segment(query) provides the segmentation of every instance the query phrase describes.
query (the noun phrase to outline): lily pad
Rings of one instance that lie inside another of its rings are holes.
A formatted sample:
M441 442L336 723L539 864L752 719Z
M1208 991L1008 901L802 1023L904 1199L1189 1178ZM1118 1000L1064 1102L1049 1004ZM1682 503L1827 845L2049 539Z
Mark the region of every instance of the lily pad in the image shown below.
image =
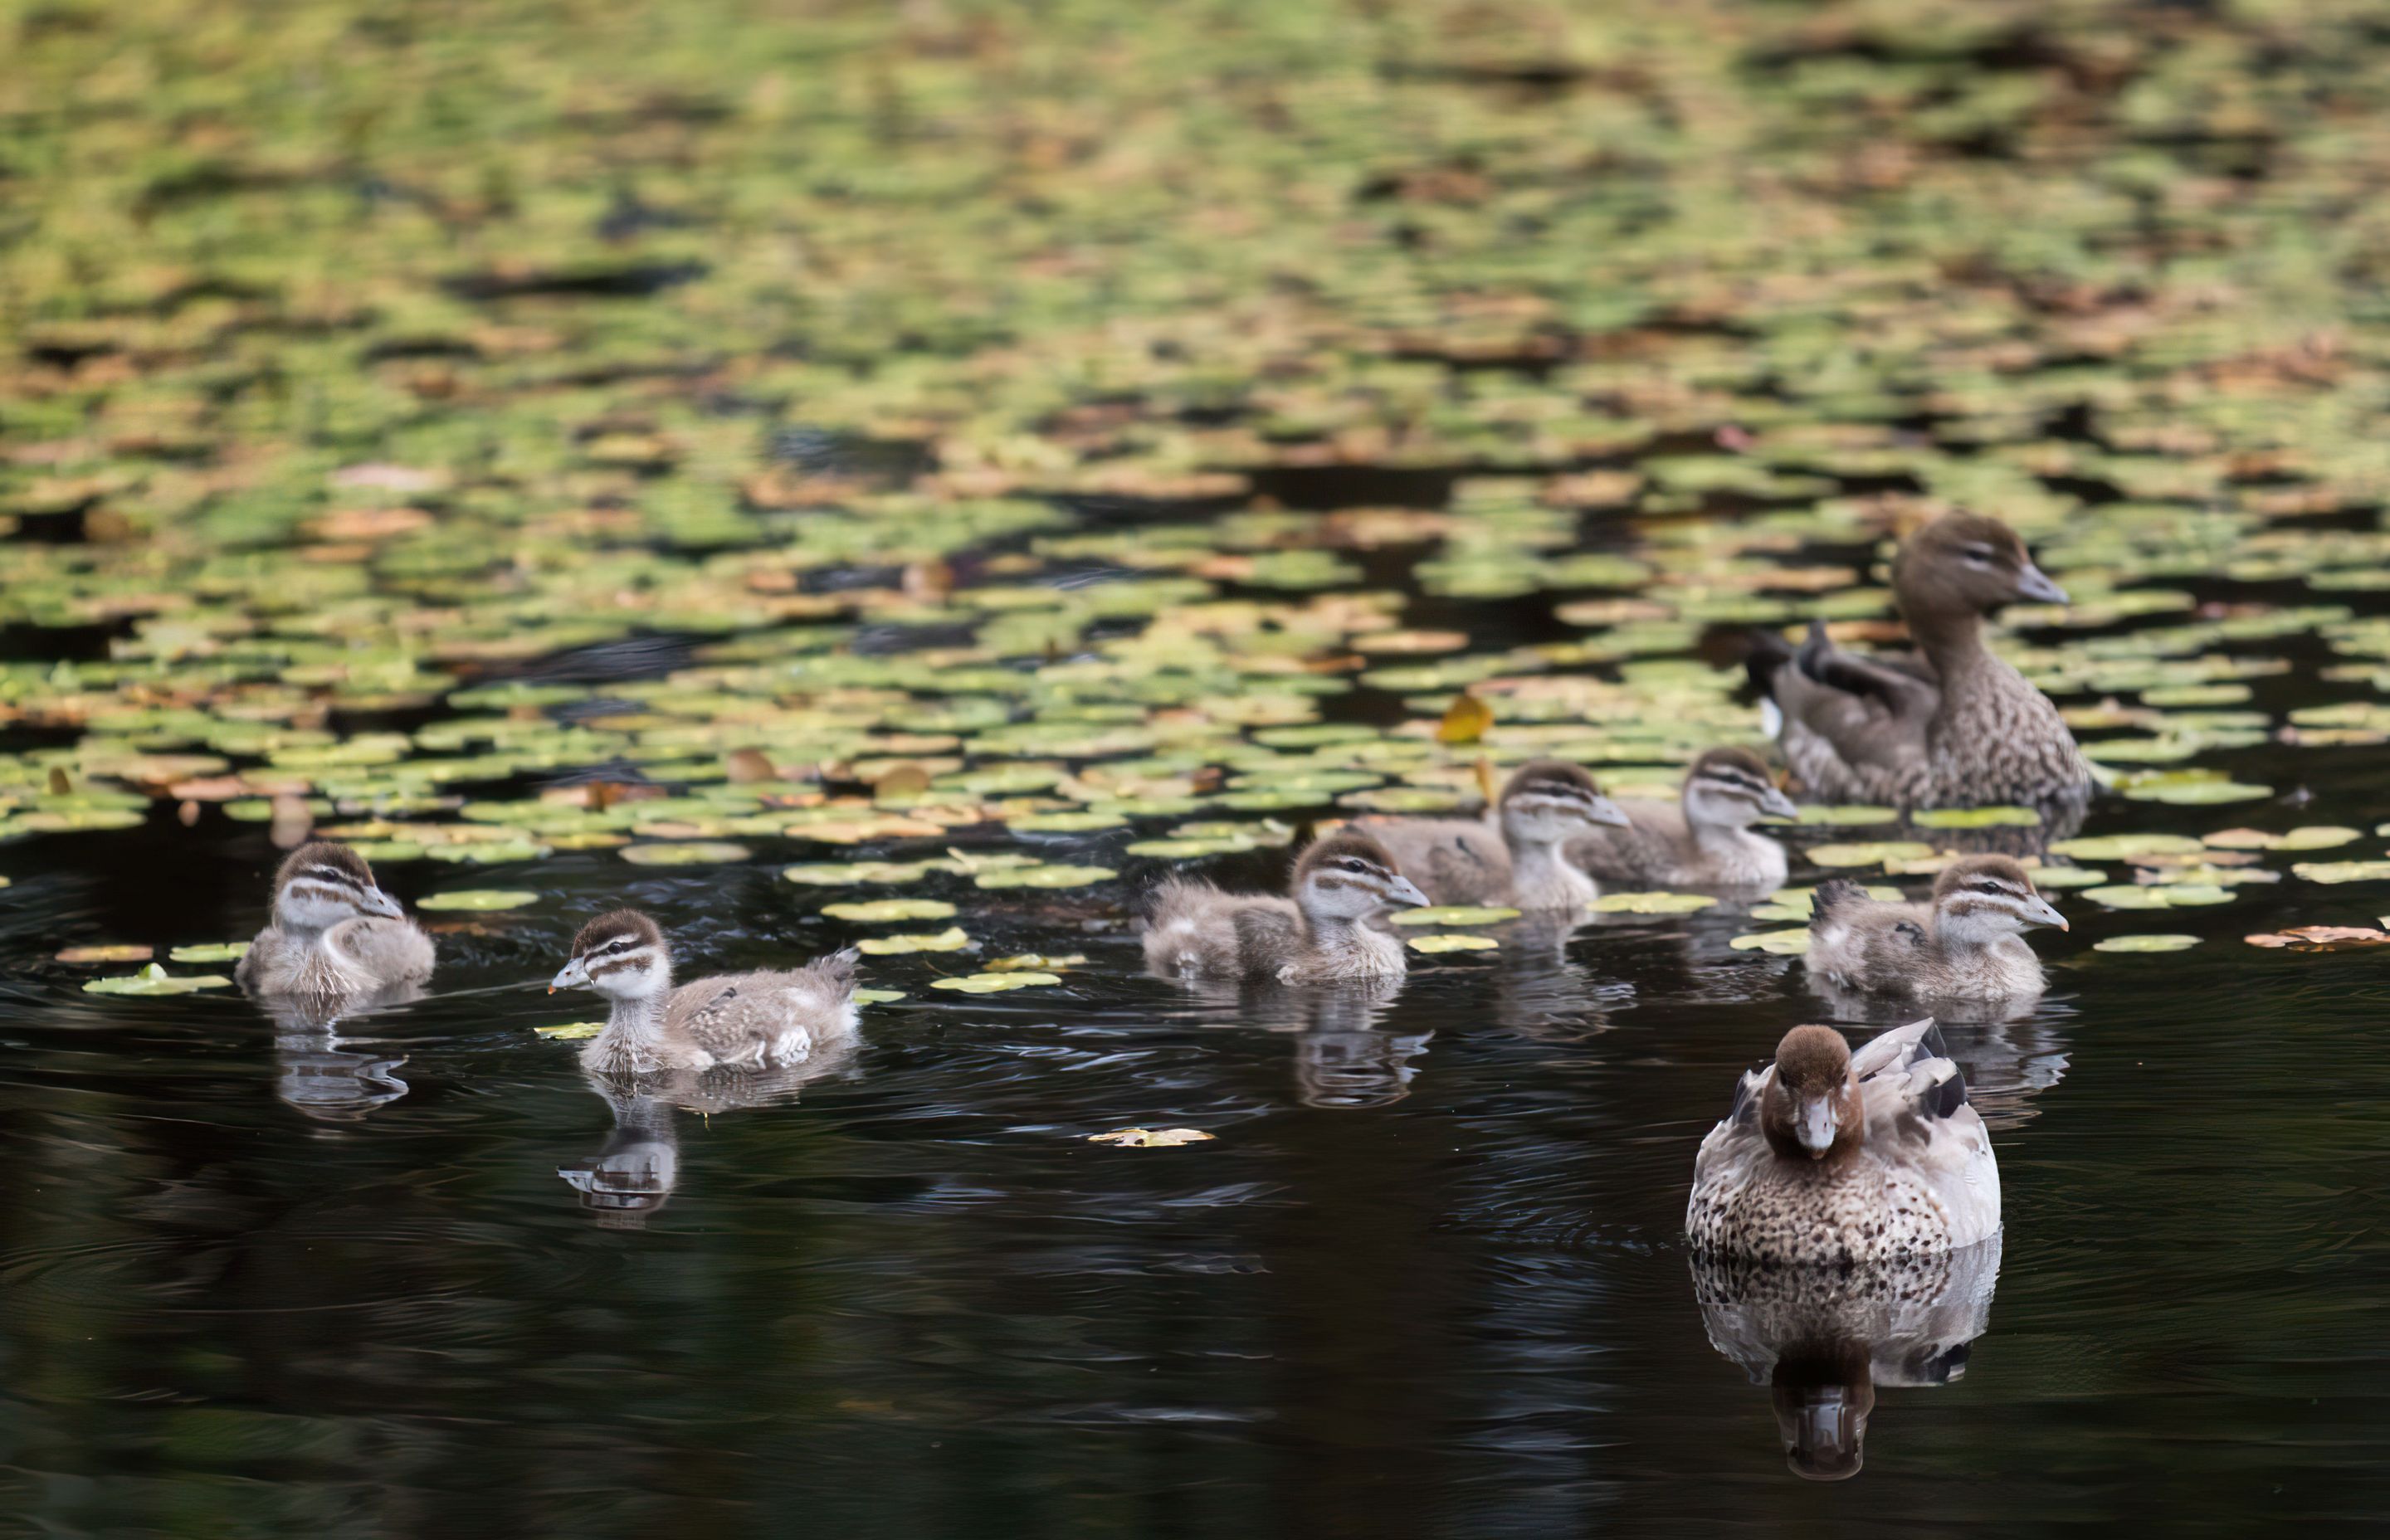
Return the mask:
M1918 841L1882 841L1819 844L1805 851L1806 858L1815 865L1833 868L1880 866L1888 862L1931 858L1935 853L1934 847Z
M867 861L852 863L818 863L792 865L781 870L782 879L797 884L828 886L900 884L918 880L932 869L930 862L905 863Z
M144 943L110 943L71 946L55 953L55 961L71 964L130 963L148 961L154 956L154 947Z
M601 1021L579 1021L548 1026L534 1027L533 1032L542 1038L566 1041L582 1040L596 1037L604 1031L606 1023Z
M1439 954L1466 951L1494 950L1499 944L1495 938L1459 933L1438 933L1407 938L1408 946L1421 954Z
M1111 879L1118 875L1114 869L1097 866L1044 865L982 872L974 879L975 886L984 890L1022 889L1060 889L1088 885Z
M950 918L958 912L955 905L939 900L901 898L864 902L830 904L823 906L822 913L832 918L861 923Z
M1715 896L1674 892L1629 892L1600 894L1590 906L1597 912L1650 915L1686 914L1715 906L1721 901Z
M866 955L888 956L932 952L951 952L964 949L971 944L971 938L957 926L936 933L906 933L864 939L855 944Z
M1521 911L1514 908L1492 906L1434 905L1398 911L1390 917L1393 923L1404 926L1476 926L1498 924L1520 918Z
M746 861L753 853L747 846L725 841L687 841L636 844L624 847L618 852L622 859L643 866L719 865Z
M1130 1148L1170 1148L1214 1140L1216 1136L1207 1132L1185 1128L1152 1130L1140 1127L1130 1127L1087 1136L1087 1141Z
M2192 935L2174 933L2143 933L2108 937L2095 943L2092 950L2106 953L2169 953L2186 950L2200 944L2200 938Z
M424 910L443 911L491 912L520 908L536 902L540 896L536 892L523 890L480 889L453 891L427 895L418 901L418 907Z
M83 986L84 993L145 996L183 995L207 990L230 987L232 980L215 975L169 975L161 966L153 963L137 974L89 980Z
M988 994L1024 988L1059 984L1062 982L1060 977L1050 972L1035 971L982 972L964 976L943 978L932 981L932 987L943 990L974 994Z
M1749 933L1732 938L1728 944L1733 950L1754 950L1772 955L1793 956L1805 953L1811 942L1811 932L1805 928Z
M2337 884L2359 881L2390 880L2390 859L2311 863L2295 863L2291 868L2294 875L2306 880L2325 884Z
M859 988L853 991L852 998L857 1005L871 1005L890 1003L906 998L907 992L876 988Z
M246 956L253 943L248 942L189 944L172 948L169 953L170 961L189 964L234 962Z
M2229 889L2210 884L2155 884L2144 886L2114 885L2084 890L2081 896L2109 908L2144 910L2209 905L2228 902L2232 895Z
M1909 815L1909 821L1919 828L1966 829L2002 827L2038 827L2043 821L2041 815L2033 809L2020 806L1986 806L1962 809L1921 809Z

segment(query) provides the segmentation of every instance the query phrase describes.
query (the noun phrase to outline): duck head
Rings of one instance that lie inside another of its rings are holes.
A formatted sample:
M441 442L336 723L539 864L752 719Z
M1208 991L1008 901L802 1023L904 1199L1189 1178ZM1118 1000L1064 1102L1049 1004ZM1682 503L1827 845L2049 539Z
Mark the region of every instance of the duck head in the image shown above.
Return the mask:
M662 996L671 989L671 970L668 948L662 931L650 918L636 910L623 909L607 913L586 923L575 936L570 959L550 983L549 994L567 987L585 987L614 999L644 1000Z
M1376 840L1353 828L1333 831L1306 849L1296 865L1291 885L1291 896L1312 923L1351 923L1373 918L1394 908L1425 906L1430 901L1411 881L1401 875L1391 854Z
M368 863L349 846L330 841L314 841L302 845L284 859L276 876L274 905L276 923L286 930L319 931L361 916L404 919L404 911L395 900L378 887Z
M1513 845L1558 845L1596 826L1624 827L1629 822L1622 810L1600 790L1592 776L1579 766L1560 761L1543 760L1524 764L1506 783L1497 806L1506 841Z
M1792 1028L1780 1043L1773 1072L1763 1094L1760 1113L1761 1130L1774 1152L1787 1160L1819 1161L1855 1151L1863 1140L1865 1118L1846 1039L1830 1026L1807 1025Z
M2067 593L2036 566L2020 536L1999 520L1978 515L1954 511L1913 532L1902 544L1892 563L1893 586L1902 613L1913 625L1992 614L2011 602L2067 603Z
M1937 877L1933 896L1935 934L1942 940L1980 946L2037 928L2070 929L2064 917L2039 895L2024 868L2013 859L1998 855L1976 855L1955 862Z
M1683 788L1682 805L1688 824L1741 829L1767 818L1789 820L1797 817L1797 807L1774 783L1764 763L1756 755L1740 748L1717 748L1705 752L1693 764Z
M1857 1474L1862 1467L1865 1428L1875 1400L1869 1342L1855 1339L1830 1339L1792 1345L1780 1356L1771 1374L1771 1395L1790 1469L1806 1481L1837 1482Z

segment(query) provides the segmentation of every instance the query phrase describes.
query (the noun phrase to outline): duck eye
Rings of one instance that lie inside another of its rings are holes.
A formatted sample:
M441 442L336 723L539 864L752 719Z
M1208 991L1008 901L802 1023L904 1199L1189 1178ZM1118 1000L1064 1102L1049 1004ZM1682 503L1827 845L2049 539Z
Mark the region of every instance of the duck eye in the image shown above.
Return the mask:
M1979 891L1988 893L1998 893L2001 890L1996 882L1986 880L1980 882L1976 885Z
M1355 872L1362 872L1367 869L1364 862L1357 858L1348 858L1342 863L1344 869Z

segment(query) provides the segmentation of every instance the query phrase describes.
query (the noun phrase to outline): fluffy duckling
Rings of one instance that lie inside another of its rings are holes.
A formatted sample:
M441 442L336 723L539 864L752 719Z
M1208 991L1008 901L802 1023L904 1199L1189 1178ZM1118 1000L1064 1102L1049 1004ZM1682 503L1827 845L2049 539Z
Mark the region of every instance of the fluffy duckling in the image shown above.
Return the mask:
M627 908L605 914L585 925L574 938L572 956L549 988L586 987L612 1001L608 1025L582 1050L582 1063L595 1073L625 1073L733 1068L751 1070L796 1064L854 1036L857 1014L853 997L857 953L844 950L794 970L750 972L709 978L674 988L668 943L653 919Z
M1520 767L1506 783L1491 816L1483 820L1369 818L1362 821L1393 855L1397 866L1436 904L1515 906L1523 910L1581 909L1599 894L1596 883L1563 853L1571 839L1602 826L1625 827L1626 816L1581 767L1557 761L1536 761Z
M1742 1076L1731 1110L1702 1144L1685 1223L1696 1252L1738 1256L1764 1265L1872 1265L1969 1247L1999 1232L2000 1184L1988 1134L1967 1098L1964 1080L1928 1018L1879 1034L1855 1056L1842 1034L1827 1026L1798 1026L1783 1036L1771 1065Z
M1788 863L1782 844L1751 829L1762 817L1793 818L1797 812L1756 755L1739 748L1716 748L1703 754L1690 767L1677 804L1632 799L1620 802L1626 827L1582 835L1567 846L1567 857L1601 883L1627 889L1673 889L1691 887L1744 887L1771 890L1784 883Z
M282 863L276 876L271 923L256 936L236 969L236 982L257 995L302 1001L312 1012L336 1014L361 997L420 985L431 976L435 960L432 942L377 884L368 863L345 844L315 841L298 847Z
M2044 983L2041 965L2022 933L2032 928L2069 929L2067 919L2038 894L2024 866L2007 856L1985 855L1962 858L1942 871L1926 904L1886 903L1869 899L1858 882L1835 879L1820 885L1813 900L1806 966L1813 974L1843 988L1958 999L1995 999L2038 994Z
M1156 974L1179 978L1270 979L1288 983L1398 977L1406 971L1405 948L1397 938L1373 924L1394 907L1423 906L1430 901L1400 870L1383 844L1356 829L1344 828L1314 842L1297 861L1290 884L1290 896L1229 894L1205 881L1171 879L1157 891L1143 942L1148 965Z
M2016 533L1993 519L1952 512L1918 530L1898 549L1892 569L1894 597L1918 648L1914 654L1865 658L1837 650L1818 625L1797 653L1778 638L1767 638L1749 664L1754 681L1775 708L1779 738L1787 761L1811 795L1832 801L1885 802L1906 806L2081 802L2088 799L2091 776L2072 735L2049 699L1987 648L1982 620L2014 600L2065 603L2066 594L2035 565Z

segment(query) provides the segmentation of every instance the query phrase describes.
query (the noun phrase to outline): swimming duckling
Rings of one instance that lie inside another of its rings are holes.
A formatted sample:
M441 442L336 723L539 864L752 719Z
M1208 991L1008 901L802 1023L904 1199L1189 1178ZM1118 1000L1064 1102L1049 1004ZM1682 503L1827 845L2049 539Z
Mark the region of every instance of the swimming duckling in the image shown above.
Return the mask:
M1535 761L1522 766L1508 779L1491 816L1481 820L1370 818L1362 822L1393 855L1397 865L1435 904L1514 906L1524 910L1581 909L1598 895L1598 885L1563 855L1568 841L1601 825L1625 827L1627 816L1600 790L1592 777L1578 766L1557 761Z
M434 969L432 941L406 917L399 904L377 885L369 865L351 848L329 841L302 844L283 861L276 875L272 921L255 938L235 969L236 981L256 995L299 999L316 1015L338 1015L361 997L422 984Z
M607 1027L581 1052L583 1065L594 1072L637 1073L730 1067L748 1070L795 1064L854 1037L857 1017L854 995L856 952L844 950L793 970L751 972L713 977L674 988L668 945L660 928L646 915L626 908L603 915L585 925L574 938L572 956L549 988L587 987L613 1001Z
M1355 828L1344 828L1324 837L1305 850L1294 867L1288 896L1227 893L1205 881L1172 879L1158 889L1143 941L1148 966L1158 975L1187 978L1270 979L1288 983L1401 976L1407 969L1401 940L1372 924L1394 907L1425 905L1429 899L1400 872L1393 856L1379 841Z
M1806 966L1814 975L1844 988L1967 999L2010 998L2039 993L2044 983L2041 965L2022 933L2032 927L2068 929L2066 918L2038 894L2024 866L2007 856L1981 855L1955 861L1937 877L1929 904L1886 903L1869 899L1860 884L1843 878L1821 883L1813 898Z
M1952 512L1918 530L1899 547L1891 571L1895 602L1918 647L1914 654L1866 658L1835 649L1818 624L1797 653L1779 638L1767 637L1750 661L1751 676L1780 717L1777 729L1785 758L1810 795L1831 801L1885 802L1910 807L2083 802L2088 798L2089 767L2049 698L1987 648L1982 620L2014 600L2066 603L2065 593L2035 565L2016 533L1994 519Z
M2000 1184L1988 1134L1967 1098L1964 1080L1928 1018L1879 1034L1855 1056L1839 1032L1819 1025L1795 1027L1781 1039L1773 1064L1741 1077L1731 1110L1702 1143L1686 1219L1689 1238L1697 1252L1736 1255L1767 1265L1879 1264L1973 1245L2000 1228Z
M1569 860L1606 885L1642 890L1695 887L1743 887L1772 890L1785 881L1788 862L1782 844L1750 828L1762 817L1793 818L1797 812L1756 755L1739 748L1716 748L1703 754L1690 768L1677 804L1631 798L1620 803L1627 827L1581 835L1566 847Z

